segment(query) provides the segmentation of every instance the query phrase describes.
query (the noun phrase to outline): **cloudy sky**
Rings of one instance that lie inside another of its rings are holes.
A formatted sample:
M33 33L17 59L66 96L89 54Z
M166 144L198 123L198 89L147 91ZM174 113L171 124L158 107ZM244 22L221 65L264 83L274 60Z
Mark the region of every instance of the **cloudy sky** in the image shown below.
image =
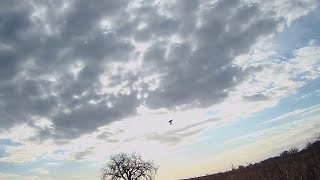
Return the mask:
M9 180L27 179L42 180L98 179L100 167L112 154L122 152L140 152L145 159L153 160L160 167L157 180L171 180L202 175L219 171L242 164L252 163L277 154L283 150L293 146L302 147L307 139L320 129L320 20L320 3L316 0L271 0L267 1L237 0L105 0L101 1L77 0L1 0L0 5L0 179ZM172 125L167 124L172 117L174 121Z

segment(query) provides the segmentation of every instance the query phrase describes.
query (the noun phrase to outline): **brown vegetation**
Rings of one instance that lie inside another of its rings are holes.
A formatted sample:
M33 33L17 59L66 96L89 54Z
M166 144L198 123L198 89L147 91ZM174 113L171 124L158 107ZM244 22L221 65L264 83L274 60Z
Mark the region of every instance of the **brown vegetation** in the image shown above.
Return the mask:
M295 147L281 153L280 152L280 156L270 158L255 164L251 164L247 166L240 166L237 169L233 168L232 170L222 173L218 173L201 177L186 179L184 180L320 180L320 137L317 133L315 142L307 142L306 147L300 151Z

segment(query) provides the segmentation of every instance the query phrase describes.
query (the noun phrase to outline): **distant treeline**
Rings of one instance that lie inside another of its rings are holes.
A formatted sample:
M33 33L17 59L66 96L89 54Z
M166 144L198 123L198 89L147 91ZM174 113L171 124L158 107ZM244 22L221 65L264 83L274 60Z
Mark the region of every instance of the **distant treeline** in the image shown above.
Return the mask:
M307 140L306 146L301 150L296 147L290 149L285 151L281 152L279 156L269 158L258 163L252 164L245 166L242 165L237 168L232 167L232 170L221 173L212 174L200 177L185 179L183 180L320 180L320 133L316 133L314 138L315 140L311 142Z

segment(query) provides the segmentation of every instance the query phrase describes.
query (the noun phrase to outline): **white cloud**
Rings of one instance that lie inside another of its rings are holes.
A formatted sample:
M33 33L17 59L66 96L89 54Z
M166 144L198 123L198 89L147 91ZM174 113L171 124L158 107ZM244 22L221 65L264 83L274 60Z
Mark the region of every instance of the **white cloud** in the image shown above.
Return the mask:
M10 174L0 173L1 180L2 179L7 179L5 180L10 179L17 179L22 177L20 175Z
M60 163L50 162L45 165L52 166L58 166L62 164Z
M44 168L34 168L36 169L32 169L31 172L33 172L37 174L47 175L51 174L50 171Z
M3 139L10 139L14 142L23 144L31 138L37 135L37 130L31 127L26 124L21 124L6 130L0 131L0 137Z
M320 61L319 57L320 47L314 44L309 44L308 46L297 49L293 51L293 57L288 59L278 59L275 55L276 51L272 50L272 53L263 53L263 58L258 60L254 59L256 53L261 51L253 51L253 54L240 57L249 61L237 61L245 67L246 63L255 65L256 66L261 66L261 71L252 74L247 80L237 87L235 89L231 97L224 102L226 104L225 110L229 104L230 105L238 108L231 108L236 110L235 114L239 114L239 108L244 110L243 111L250 114L256 109L260 110L264 108L274 106L281 99L296 93L299 87L301 87L310 81L319 77L320 73L317 67L319 66ZM246 106L250 104L242 101L241 96L264 97L265 101L259 101L257 98L257 102L251 103L253 109Z
M51 142L44 142L40 144L38 143L33 143L29 142L28 144L24 144L20 146L14 147L16 146L8 146L5 148L6 156L0 158L0 162L5 162L21 164L25 163L34 162L40 159L41 158L45 158L55 151L57 147Z
M307 14L311 11L312 11L318 7L318 5L317 0L273 0L269 1L257 1L258 3L262 3L266 9L272 9L276 12L278 16L286 18L287 24L289 25L294 21L302 16L308 15Z
M35 126L37 126L43 129L47 128L51 129L53 128L52 126L52 122L49 120L45 118L41 118L35 121Z
M7 180L19 180L23 179L28 180L53 180L52 178L44 177L33 176L23 175L12 174L4 173L0 173L0 179Z
M307 116L311 114L314 114L320 111L319 107L320 105L316 105L311 107L302 109L298 109L285 114L275 118L259 123L259 125L271 123L276 122L290 118L292 118L296 119L296 117L300 117L301 118Z

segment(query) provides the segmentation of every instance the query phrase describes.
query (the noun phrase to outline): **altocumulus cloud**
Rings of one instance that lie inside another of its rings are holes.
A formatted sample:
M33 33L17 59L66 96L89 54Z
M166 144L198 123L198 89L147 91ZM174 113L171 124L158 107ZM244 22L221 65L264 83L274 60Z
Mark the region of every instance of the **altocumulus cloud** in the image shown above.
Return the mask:
M155 110L163 108L173 111L184 109L209 107L228 98L230 92L247 80L251 74L262 71L264 67L259 65L241 65L233 62L237 56L248 53L250 49L257 41L281 31L284 26L315 7L316 1L278 1L254 3L238 0L208 1L186 0L153 2L149 1L110 0L106 1L37 1L2 0L0 8L0 120L0 131L21 124L26 124L37 131L35 138L60 140L73 139L92 132L105 125L135 116L140 105ZM248 101L261 101L269 99L262 95L245 96ZM168 141L175 143L178 137L174 136ZM157 134L153 134L149 139L158 139ZM293 6L298 7L300 11L291 11ZM281 6L286 3L290 6Z

